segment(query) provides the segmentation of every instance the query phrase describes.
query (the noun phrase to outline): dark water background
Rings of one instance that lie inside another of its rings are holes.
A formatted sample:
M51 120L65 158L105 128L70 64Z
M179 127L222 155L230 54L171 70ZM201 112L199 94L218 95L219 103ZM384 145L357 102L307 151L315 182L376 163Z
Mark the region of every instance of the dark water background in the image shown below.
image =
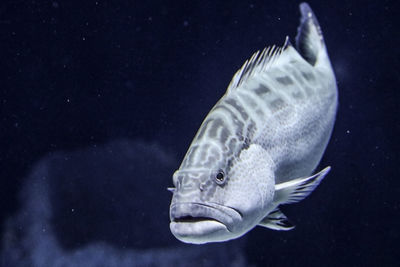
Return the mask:
M195 263L199 266L219 266L223 263L234 266L398 266L399 262L399 151L400 122L399 63L398 3L394 1L309 1L320 22L338 81L340 105L333 136L319 168L332 165L332 171L312 195L301 203L283 207L284 212L297 226L295 230L285 233L256 228L239 240L210 246L192 246L183 244L173 238L169 231L168 209L171 195L164 189L172 184L171 175L178 166L201 122L214 103L222 96L234 73L252 53L268 45L283 44L286 35L294 38L299 20L298 1L94 1L1 1L0 6L0 111L0 153L1 264L5 266L157 266L180 263L182 267Z

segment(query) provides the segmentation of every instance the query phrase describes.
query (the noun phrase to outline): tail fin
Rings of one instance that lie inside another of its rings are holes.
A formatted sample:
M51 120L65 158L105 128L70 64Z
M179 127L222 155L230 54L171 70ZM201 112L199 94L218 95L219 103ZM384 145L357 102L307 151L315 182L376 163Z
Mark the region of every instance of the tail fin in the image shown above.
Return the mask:
M319 24L315 15L312 10L308 4L303 2L299 7L301 14L300 24L297 30L296 43L297 49L301 56L308 62L312 65L316 65L318 58L320 52L325 51L325 45L322 33Z

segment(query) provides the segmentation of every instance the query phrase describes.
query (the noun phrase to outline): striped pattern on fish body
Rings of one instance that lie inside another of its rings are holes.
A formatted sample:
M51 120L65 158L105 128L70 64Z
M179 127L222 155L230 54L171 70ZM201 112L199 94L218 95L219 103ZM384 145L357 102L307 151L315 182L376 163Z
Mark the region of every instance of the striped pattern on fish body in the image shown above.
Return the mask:
M210 162L222 159L221 154L225 155L225 161L228 162L237 156L243 148L252 143L258 143L271 152L274 162L282 164L283 168L275 179L280 182L296 177L307 175L316 167L328 141L333 124L337 103L337 91L333 71L323 65L330 62L322 62L321 69L312 66L302 58L294 48L286 41L283 49L276 49L272 55L268 66L256 66L251 76L237 85L234 78L227 92L208 114L194 139L182 164L180 169L188 169L209 166ZM255 56L250 62L245 64L243 68L256 64L256 60L263 56ZM298 162L302 160L303 167L297 168L290 161ZM241 68L235 76L241 75L243 71ZM267 72L261 70L267 68Z
M179 169L173 175L174 193L170 209L171 231L181 241L191 243L203 243L229 240L242 235L257 225L276 230L288 230L294 228L277 206L299 201L309 195L329 171L329 167L314 175L310 175L318 165L329 140L334 123L337 106L337 91L336 82L319 25L310 7L304 3L300 5L302 16L296 39L297 49L293 47L287 37L283 48L272 47L254 54L234 76L225 94L211 110L204 120L190 146Z

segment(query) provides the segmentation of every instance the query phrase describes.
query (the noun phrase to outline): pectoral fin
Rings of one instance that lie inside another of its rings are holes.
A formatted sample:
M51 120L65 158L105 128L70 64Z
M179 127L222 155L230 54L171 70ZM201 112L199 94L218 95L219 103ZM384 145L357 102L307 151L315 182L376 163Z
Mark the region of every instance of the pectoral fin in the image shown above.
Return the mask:
M258 225L261 226L274 230L281 230L285 231L293 229L295 226L291 223L289 221L285 215L277 208L265 217Z
M282 183L275 185L275 192L274 201L277 205L282 204L288 204L298 202L305 198L315 189L330 170L329 166L324 169L318 173L308 177L295 179Z

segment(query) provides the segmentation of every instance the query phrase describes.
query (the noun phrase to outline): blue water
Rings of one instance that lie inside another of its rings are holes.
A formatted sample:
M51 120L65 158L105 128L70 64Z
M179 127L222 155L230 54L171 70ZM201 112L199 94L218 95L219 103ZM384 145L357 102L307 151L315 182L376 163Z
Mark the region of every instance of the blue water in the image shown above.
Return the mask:
M320 22L338 82L340 104L334 133L319 167L332 166L331 172L307 199L297 204L285 206L281 209L297 227L291 231L282 233L257 227L240 239L228 242L201 246L183 244L173 237L169 229L169 207L171 195L165 188L172 185L172 174L178 167L202 120L216 101L222 96L234 73L253 52L273 44L282 45L287 34L294 39L299 20L298 1L238 1L234 3L210 1L89 1L5 1L0 4L1 51L2 65L0 93L1 121L0 144L1 266L306 266L398 266L400 190L398 165L399 137L399 39L395 21L395 1L309 2Z

